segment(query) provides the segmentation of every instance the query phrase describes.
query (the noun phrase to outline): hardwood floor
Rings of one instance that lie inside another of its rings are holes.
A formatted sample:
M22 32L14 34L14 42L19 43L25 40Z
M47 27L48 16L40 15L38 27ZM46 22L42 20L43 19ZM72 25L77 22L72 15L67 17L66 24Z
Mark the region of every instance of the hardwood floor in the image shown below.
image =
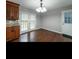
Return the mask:
M36 31L29 32L20 36L20 39L18 39L14 41L11 42L63 42L67 41L68 43L68 40L64 40L64 37L60 34L53 32L48 31L43 29L38 29L40 30L34 30ZM69 42L71 42L70 40Z

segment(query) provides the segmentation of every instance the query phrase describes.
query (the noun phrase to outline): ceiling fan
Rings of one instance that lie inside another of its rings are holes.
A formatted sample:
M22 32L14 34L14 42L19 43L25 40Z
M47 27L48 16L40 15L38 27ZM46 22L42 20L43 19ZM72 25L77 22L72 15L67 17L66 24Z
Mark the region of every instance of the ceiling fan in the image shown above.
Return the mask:
M42 13L47 12L47 10L44 5L43 2L43 0L40 0L40 7L36 9L37 12Z

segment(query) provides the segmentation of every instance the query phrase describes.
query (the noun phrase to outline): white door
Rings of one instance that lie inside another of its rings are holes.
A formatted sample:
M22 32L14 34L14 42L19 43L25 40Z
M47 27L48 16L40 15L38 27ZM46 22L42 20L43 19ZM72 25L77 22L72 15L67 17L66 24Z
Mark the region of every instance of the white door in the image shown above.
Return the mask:
M62 24L62 30L63 34L64 34L72 36L72 10L67 10L62 12L63 24L62 22L63 26Z

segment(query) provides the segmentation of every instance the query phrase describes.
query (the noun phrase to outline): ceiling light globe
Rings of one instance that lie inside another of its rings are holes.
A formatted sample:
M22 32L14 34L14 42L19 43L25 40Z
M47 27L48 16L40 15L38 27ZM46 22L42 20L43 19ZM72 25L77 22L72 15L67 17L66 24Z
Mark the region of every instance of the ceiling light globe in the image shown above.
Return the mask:
M38 8L35 10L38 12L40 12L40 9Z

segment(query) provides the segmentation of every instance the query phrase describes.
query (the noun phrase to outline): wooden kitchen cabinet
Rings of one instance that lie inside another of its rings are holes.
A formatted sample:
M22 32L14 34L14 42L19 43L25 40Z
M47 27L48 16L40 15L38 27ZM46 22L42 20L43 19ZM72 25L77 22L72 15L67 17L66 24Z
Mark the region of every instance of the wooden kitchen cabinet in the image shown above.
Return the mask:
M19 39L20 35L20 27L18 26L14 26L12 27L7 27L6 30L6 40L8 41L12 41L18 39Z
M20 27L19 26L15 26L14 28L15 32L15 38L21 37L20 36Z
M18 4L11 2L7 1L6 4L6 16L7 20L18 20L19 18L19 4Z
M15 33L12 27L7 27L6 31L6 35L7 41L9 41L15 39Z

